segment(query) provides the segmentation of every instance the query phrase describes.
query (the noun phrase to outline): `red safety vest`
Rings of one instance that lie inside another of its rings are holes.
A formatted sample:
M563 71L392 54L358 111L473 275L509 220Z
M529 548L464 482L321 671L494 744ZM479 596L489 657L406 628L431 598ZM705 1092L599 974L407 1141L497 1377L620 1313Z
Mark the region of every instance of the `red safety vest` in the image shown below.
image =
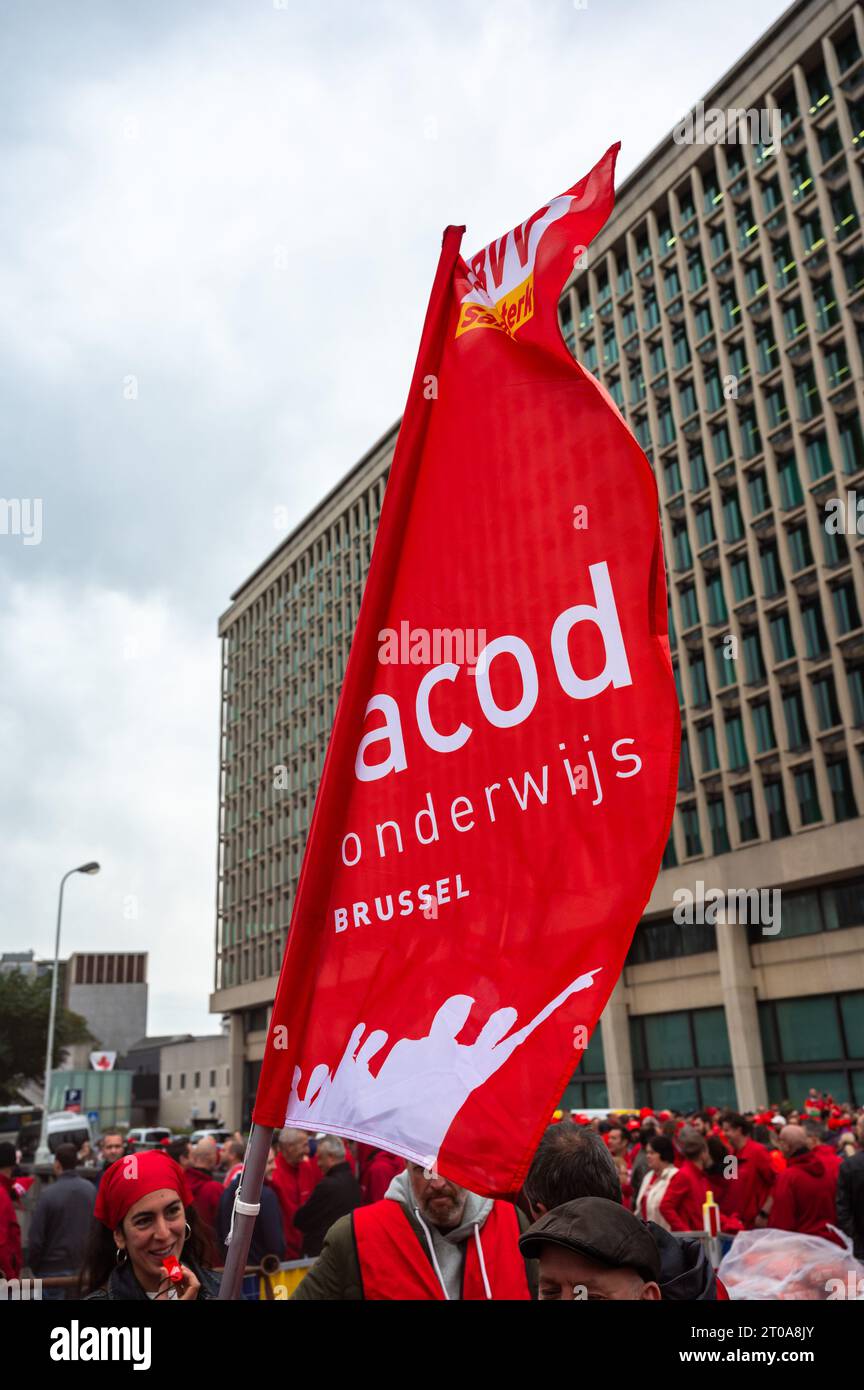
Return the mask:
M352 1220L364 1299L370 1300L446 1300L427 1250L423 1248L401 1204L388 1198L354 1210ZM517 1245L520 1232L516 1209L509 1203L496 1201L479 1232L487 1278L494 1300L527 1300L531 1297L522 1256ZM474 1234L466 1240L461 1297L465 1300L486 1300L486 1294Z

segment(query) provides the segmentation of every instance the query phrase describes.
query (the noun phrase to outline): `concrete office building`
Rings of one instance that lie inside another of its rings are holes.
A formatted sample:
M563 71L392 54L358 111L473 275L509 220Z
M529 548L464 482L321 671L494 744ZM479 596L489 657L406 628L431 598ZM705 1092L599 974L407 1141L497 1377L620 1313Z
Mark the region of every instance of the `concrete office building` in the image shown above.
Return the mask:
M65 1006L85 1018L96 1042L73 1045L67 1055L66 1066L71 1069L88 1067L90 1051L100 1049L114 1051L122 1055L145 1034L148 1002L147 953L72 953L65 967Z
M198 1128L221 1127L230 1115L230 1093L231 1073L229 1057L229 1038L227 1032L216 1034L183 1038L163 1042L160 1051L160 1123L171 1128Z
M860 6L837 0L795 3L704 98L705 130L714 109L740 134L737 112L753 110L743 143L661 143L619 188L615 210L561 299L561 326L575 355L605 383L649 457L657 478L668 568L671 630L683 725L679 804L664 864L616 990L564 1101L570 1105L755 1106L788 1097L799 1103L811 1084L864 1103L864 658L862 540L848 507L841 532L826 528L827 503L864 489L864 440L860 423L864 354L864 187L864 28ZM219 624L223 643L221 803L215 1009L230 1012L233 1118L248 1120L311 807L396 434L394 427L243 585ZM780 923L673 922L677 891L698 894L703 889L782 891ZM772 143L758 112L778 112L779 141ZM274 790L274 768L287 767L288 789Z

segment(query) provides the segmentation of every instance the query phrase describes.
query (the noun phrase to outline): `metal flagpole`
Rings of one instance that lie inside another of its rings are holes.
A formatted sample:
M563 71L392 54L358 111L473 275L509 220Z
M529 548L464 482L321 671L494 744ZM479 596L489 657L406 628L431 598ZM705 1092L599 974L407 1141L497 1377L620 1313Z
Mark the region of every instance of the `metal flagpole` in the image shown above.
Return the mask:
M219 1300L235 1300L240 1297L242 1281L254 1226L260 1207L260 1199L267 1159L273 1136L273 1128L261 1128L253 1125L235 1198L228 1241L228 1251L218 1296Z

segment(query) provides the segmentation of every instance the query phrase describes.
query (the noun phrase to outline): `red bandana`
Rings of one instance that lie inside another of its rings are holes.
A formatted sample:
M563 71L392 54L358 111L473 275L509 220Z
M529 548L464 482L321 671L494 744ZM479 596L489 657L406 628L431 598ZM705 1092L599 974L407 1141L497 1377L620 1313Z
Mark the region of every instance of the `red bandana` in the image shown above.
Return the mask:
M94 1210L95 1217L111 1230L116 1230L131 1207L143 1197L153 1192L165 1189L176 1191L185 1207L191 1205L193 1198L182 1169L178 1163L163 1152L154 1150L128 1156L117 1160L104 1171L98 1190Z

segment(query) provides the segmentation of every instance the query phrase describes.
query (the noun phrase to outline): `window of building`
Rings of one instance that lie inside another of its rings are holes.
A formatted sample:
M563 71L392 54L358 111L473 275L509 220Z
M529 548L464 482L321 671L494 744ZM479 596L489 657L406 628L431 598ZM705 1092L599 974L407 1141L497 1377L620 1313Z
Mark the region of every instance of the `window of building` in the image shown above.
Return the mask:
M709 302L706 301L694 307L695 331L697 342L709 334L713 328L713 324Z
M170 1092L172 1088L172 1074L167 1074L165 1081L165 1088L167 1092Z
M730 650L725 638L713 644L716 681L718 689L724 689L737 683L737 670L735 661L732 659Z
M739 496L737 490L733 490L724 494L723 505L724 538L728 544L744 538L744 524L740 506Z
M697 736L700 758L700 763L703 774L719 769L719 759L715 732L713 720L697 727Z
M773 598L783 592L784 586L784 581L779 559L779 555L776 543L772 542L761 547L759 552L764 594L765 598Z
M699 619L695 588L692 583L681 586L679 590L682 620L682 628L685 630L698 624Z
M708 486L708 479L704 456L701 446L693 449L689 455L689 462L692 491L697 492Z
M608 1106L608 1094L605 1077L605 1064L601 1028L598 1024L572 1076L559 1105L565 1112L572 1109L601 1108Z
M788 410L782 385L778 385L765 395L765 405L768 418L769 428L773 429L778 427L785 422L788 416Z
M761 754L773 750L777 746L770 703L766 700L751 706L757 748L757 752Z
M742 843L758 839L758 828L752 791L748 785L734 788L733 795L739 831L739 837Z
M183 1092L186 1088L186 1073L181 1072L179 1076L179 1089Z
M777 364L777 355L778 351L773 329L770 325L766 325L757 331L756 340L758 369L761 374L768 374Z
M844 564L848 558L848 546L845 538L841 533L830 532L823 529L822 533L823 547L826 565L834 567Z
M683 491L683 486L679 464L677 458L668 459L664 464L664 478L667 496L672 497Z
M758 516L770 507L770 500L764 471L760 470L747 474L747 485L751 508L754 516Z
M822 819L815 776L812 768L808 767L795 768L793 777L802 825L814 824Z
M725 805L721 796L714 798L709 798L707 803L709 824L711 835L713 855L719 855L729 852L731 847L726 818Z
M752 596L753 591L748 558L745 554L737 557L731 564L730 568L734 600L736 603L744 601Z
M796 751L809 747L810 743L809 735L800 690L784 690L782 697L782 705L787 733L789 751Z
M791 659L795 654L790 623L787 611L784 611L773 615L769 619L769 628L776 662L782 662Z
M782 783L779 779L766 779L763 784L764 794L769 821L769 833L772 840L789 836L790 830L786 808L784 791Z
M842 461L844 473L854 473L864 467L864 437L857 415L845 419L839 428Z
M724 423L712 430L711 437L714 460L717 465L730 458L732 451L729 430Z
M769 1082L769 1091L773 1100L794 1099L795 1103L812 1088L849 1100L855 1105L864 1104L864 990L811 997L759 1002L758 1009L763 1051Z
M838 241L844 241L858 229L858 217L850 185L847 184L831 195L830 201L834 222L834 230Z
M856 726L864 725L864 667L854 666L847 670L847 679L853 711L853 720Z
M816 287L815 294L817 332L823 333L835 325L839 320L839 307L837 299L830 281L826 281Z
M637 1092L636 1103L686 1112L710 1105L732 1107L737 1102L731 1066L731 1054L723 1007L716 1008L630 1017L631 1043ZM679 932L689 932L692 928L682 927Z
M763 657L760 636L757 628L752 628L744 631L742 635L742 642L744 654L745 674L745 679L748 684L760 684L766 680L766 670Z
M713 521L712 509L709 502L695 510L695 516L698 545L700 549L716 540L716 534Z
M803 493L794 454L790 454L778 460L777 467L781 504L784 509L789 510L801 505L803 501Z
M693 789L694 782L689 747L689 740L687 734L682 733L679 761L678 784L679 790L688 791Z
M710 702L710 698L704 658L697 656L691 656L690 662L691 685L693 697L693 702L696 707L704 706Z
M686 522L680 522L673 525L673 552L675 568L679 570L689 570L692 566L692 555L687 531Z
M821 609L821 604L818 596L801 603L801 617L805 634L806 654L808 658L815 658L828 653L828 642Z
M855 818L858 812L853 790L848 760L844 757L831 759L826 766L828 781L832 796L834 819L839 822Z
M681 808L681 818L685 841L685 852L687 857L701 856L703 852L698 817L698 810L694 802Z
M813 564L813 558L806 524L803 523L787 531L787 536L793 573L797 573Z
M841 385L847 380L850 371L845 347L842 342L833 345L825 354L825 368L828 381L828 389L832 390Z
M836 623L840 632L845 633L858 628L861 624L860 616L852 582L843 583L832 590L832 599Z
M729 765L732 770L740 770L747 766L749 761L744 734L742 718L740 714L736 713L726 717L724 721Z
M719 573L714 573L706 582L706 589L708 604L708 618L711 625L724 624L728 619L728 611L723 590L722 577Z
M832 673L828 672L815 677L811 682L811 687L816 707L820 731L824 731L840 724L841 720L834 679Z

